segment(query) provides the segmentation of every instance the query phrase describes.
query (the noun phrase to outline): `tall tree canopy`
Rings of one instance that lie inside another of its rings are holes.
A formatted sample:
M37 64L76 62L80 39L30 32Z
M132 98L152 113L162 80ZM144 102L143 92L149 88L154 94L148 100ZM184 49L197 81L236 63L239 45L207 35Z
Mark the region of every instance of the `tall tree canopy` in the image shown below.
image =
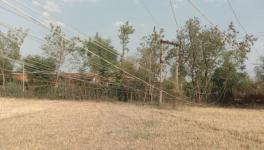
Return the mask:
M249 35L245 35L243 39L238 38L239 35L234 26L233 23L230 24L227 31L225 32L220 31L217 27L213 27L201 26L199 20L196 18L193 19L189 19L181 30L178 31L177 40L180 45L181 71L182 79L190 80L186 90L193 98L199 102L208 99L208 97L212 92L212 87L218 83L212 82L212 78L217 68L222 67L225 71L225 75L227 76L223 77L224 74L217 74L222 76L221 78L225 78L227 83L232 76L227 75L228 67L235 69L236 72L242 71L244 67L244 63L247 58L247 54L249 53L254 41L257 40L253 36ZM168 54L174 56L169 58L175 57L172 52ZM230 73L234 70L229 69ZM225 89L223 86L221 89Z
M110 76L115 72L115 68L107 62L105 61L108 61L113 64L117 65L117 56L114 54L118 53L116 52L111 44L111 41L107 39L103 39L98 33L93 37L88 40L81 40L81 42L76 49L82 59L82 68L87 68L92 72L97 74L106 79ZM94 55L88 51L92 52L96 55ZM104 79L101 80L104 81Z
M40 84L38 85L48 84L52 84L54 81L55 77L55 73L56 67L55 60L52 58L47 58L36 55L34 56L29 55L24 59L25 65L25 71L28 72L29 81L34 84Z
M10 60L11 59L17 60L20 58L20 49L27 35L28 31L21 28L15 28L7 31L7 33L4 33L0 31L0 55L2 55L2 57L0 57L0 68L2 76L2 84L4 89L5 87L5 81L6 75L5 74L12 71L13 69L13 65L14 61ZM11 58L10 59L6 59L9 58Z
M256 77L256 78L258 82L263 82L264 84L264 56L261 56L260 59L260 64L259 64L255 67Z
M129 25L128 21L126 22L120 26L119 31L119 35L118 35L121 41L122 47L122 54L121 58L122 56L121 60L122 62L122 60L125 56L125 52L127 51L128 52L129 50L127 46L127 45L129 42L129 35L133 34L135 31L135 30L132 25Z
M56 25L50 24L50 29L51 27L50 33L45 38L46 42L43 46L42 44L42 48L44 51L48 56L49 57L55 60L57 77L56 78L56 82L58 82L59 76L61 69L61 67L64 63L67 55L74 49L75 45L75 43L73 39L71 39L67 38L65 33L63 32L61 27Z

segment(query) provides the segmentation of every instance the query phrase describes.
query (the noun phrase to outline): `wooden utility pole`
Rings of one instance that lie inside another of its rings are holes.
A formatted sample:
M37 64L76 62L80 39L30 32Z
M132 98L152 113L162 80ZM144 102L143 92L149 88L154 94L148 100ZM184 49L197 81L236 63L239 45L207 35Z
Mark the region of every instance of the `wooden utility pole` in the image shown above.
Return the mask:
M150 101L153 102L153 98L152 93L153 93L152 82L152 67L153 55L153 51L155 51L157 45L158 35L156 31L155 25L154 27L152 36L153 38L151 45L151 49L149 63L150 65L149 78L150 90L149 88L150 97Z
M25 91L25 73L24 62L23 64L23 78L22 82L23 86L23 94Z
M164 66L163 51L164 51L163 48L163 44L161 41L160 59L160 91L159 104L160 106L163 102L163 93L162 89L163 79L163 72L164 68L163 64Z
M176 51L176 59L175 74L175 89L176 91L174 92L179 93L179 47L175 47Z
M161 42L161 46L163 50L163 46L162 44L165 44L174 46L176 51L176 59L175 74L175 89L176 91L174 92L178 93L179 91L179 44L175 42L171 41L168 41L163 40L159 41ZM162 63L163 65L163 62Z

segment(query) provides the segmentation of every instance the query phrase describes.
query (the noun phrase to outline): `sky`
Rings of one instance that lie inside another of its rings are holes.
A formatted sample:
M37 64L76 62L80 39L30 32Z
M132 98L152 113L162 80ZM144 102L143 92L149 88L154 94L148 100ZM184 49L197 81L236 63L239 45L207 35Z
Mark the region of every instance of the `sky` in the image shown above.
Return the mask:
M164 28L165 32L165 38L168 40L174 40L176 35L177 26L174 20L169 0L0 0L0 24L4 24L13 27L22 27L29 30L29 33L42 39L50 32L48 30L33 22L25 19L3 8L11 8L2 1L6 1L13 6L19 10L20 15L25 13L39 20L44 24L54 23L62 26L68 36L72 36L79 35L85 38L94 36L97 31L103 37L111 40L116 50L120 50L121 46L118 37L118 28L123 22L127 21L134 26L135 32L131 37L131 41L129 45L130 50L129 55L136 55L136 48L139 46L140 40L143 36L152 33L154 25L158 28ZM242 34L249 33L254 34L258 39L253 47L251 52L248 56L247 67L247 71L252 78L254 75L254 65L258 63L259 56L264 55L264 22L263 18L264 12L263 8L264 4L264 0L229 0L233 7L240 22L243 27L240 26L226 0L192 0L195 6L199 8L204 15L203 17L187 0L172 0L173 9L175 9L177 21L181 28L189 18L198 17L203 25L210 25L210 22L217 26L222 30L226 30L232 20L236 27ZM42 54L40 47L43 41L38 41L29 37L28 36L21 49L22 56L26 56L30 54ZM6 29L0 26L1 31Z

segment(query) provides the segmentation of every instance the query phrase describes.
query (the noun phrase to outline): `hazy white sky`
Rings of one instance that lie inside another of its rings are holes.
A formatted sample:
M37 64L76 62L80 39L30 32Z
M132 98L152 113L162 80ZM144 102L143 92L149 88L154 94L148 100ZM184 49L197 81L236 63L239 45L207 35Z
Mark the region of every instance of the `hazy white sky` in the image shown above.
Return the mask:
M88 37L93 35L97 32L106 38L110 38L116 49L119 50L120 48L119 40L117 35L118 25L125 21L128 21L135 26L136 32L131 38L131 42L129 46L131 50L130 55L135 54L140 41L141 37L152 32L154 25L165 29L165 34L167 39L174 39L177 28L173 19L169 3L169 0L6 0L10 3L21 9L30 15L40 20L45 23L56 23L64 27L66 33L71 36L74 35L78 35L76 31L70 30L69 27L77 30ZM258 39L252 51L249 55L249 59L247 63L247 69L250 75L254 75L254 64L258 63L258 58L260 55L264 55L263 46L264 48L264 38L262 37L264 34L264 20L262 19L264 15L264 0L230 0L242 24L248 33L255 34ZM238 29L243 33L243 31L236 20L226 0L192 0L195 5L200 8L203 13L215 24L219 26L223 30L227 28L228 24L233 21ZM5 10L0 7L0 23L4 23L16 27L23 27L29 29L31 34L32 34L42 38L49 32L47 30L33 23ZM203 24L208 25L210 24L189 4L187 0L172 0L176 12L176 16L180 26L183 26L185 21L189 18L195 16L199 18ZM24 56L30 54L38 54L41 52L40 47L40 42L28 38L22 48L22 52ZM0 6L7 7L4 3L0 1Z

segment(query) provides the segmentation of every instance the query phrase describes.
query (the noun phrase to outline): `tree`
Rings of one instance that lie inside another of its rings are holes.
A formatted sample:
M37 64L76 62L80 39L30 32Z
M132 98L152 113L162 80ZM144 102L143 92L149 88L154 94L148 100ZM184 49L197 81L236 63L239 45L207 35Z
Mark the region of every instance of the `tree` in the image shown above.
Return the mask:
M264 58L262 55L260 58L260 64L255 67L256 77L257 82L261 82L264 83Z
M142 67L139 67L138 75L152 86L146 86L145 84L145 91L149 91L145 94L144 101L145 101L147 97L147 95L152 102L153 88L158 81L160 72L160 66L159 68L160 62L160 53L161 47L160 40L164 38L164 30L162 29L158 32L155 31L155 28L153 32L151 35L145 36L142 38L142 42L140 43L140 47L136 50L138 50L138 54L139 56L138 61ZM163 51L167 51L167 47L165 47Z
M224 33L225 37L225 50L232 54L229 55L232 63L234 64L236 68L240 70L244 70L245 68L245 64L244 64L247 59L247 54L251 51L251 47L252 47L254 43L257 39L252 35L247 34L243 37L241 38L237 36L239 36L239 32L237 31L236 30L233 23L231 22L226 33Z
M117 65L117 56L115 55L116 51L111 44L111 41L109 40L104 39L97 33L94 37L89 39L90 40L85 40L81 41L80 47L76 49L82 57L82 68L89 68L90 71L97 74L103 78L101 78L102 84L104 80L108 80L108 76L109 78L113 73L114 75L114 67L106 61L108 61L113 64ZM98 56L96 56L89 52L90 51L97 55Z
M56 25L50 24L51 29L50 34L45 37L46 42L43 46L42 44L42 48L44 51L48 56L49 57L55 60L56 68L56 87L58 86L58 82L62 64L65 62L66 57L69 53L69 52L73 51L74 47L75 47L75 43L73 39L68 39L65 34L62 30L61 27Z
M55 76L56 64L55 60L52 58L45 58L37 55L33 56L29 55L24 59L25 65L25 71L28 72L28 75L30 83L40 85L46 84L44 85L52 84L56 78Z
M121 62L122 62L125 56L125 51L127 51L128 53L129 49L128 50L127 45L129 42L129 35L133 34L135 31L135 30L132 25L129 25L128 21L126 22L120 26L119 31L119 35L118 35L121 41L122 47L122 51Z
M190 46L187 49L188 55L189 55L187 63L188 66L190 66L188 69L188 74L191 78L192 82L192 87L194 90L194 94L195 100L196 100L200 101L201 99L200 91L201 91L200 83L199 83L201 80L201 71L199 67L200 62L202 53L200 45L200 37L199 39L201 27L198 19L191 19L186 22L186 30L188 43L186 43Z
M222 104L227 104L233 101L235 97L235 94L244 94L250 91L252 91L253 86L253 82L250 79L246 72L241 72L237 70L233 64L227 61L222 65L222 66L216 69L212 77L211 83L212 82L213 84L212 93L214 93L214 99Z
M215 67L220 64L221 55L224 49L224 38L221 31L216 27L202 27L198 19L194 18L195 19L189 19L186 23L185 27L178 32L177 40L178 39L180 46L180 61L181 75L191 79L191 87L192 95L195 100L199 102L203 99L207 99L207 96L210 91L210 80L214 71ZM175 54L171 51L172 56L169 58L176 58Z
M212 76L215 69L221 62L221 57L224 50L224 39L222 35L222 32L216 27L212 27L208 29L203 29L201 32L200 38L201 38L202 56L200 64L202 72L202 88L201 92L202 92L204 96L202 97L206 100L207 100L209 92L211 92L211 88L210 81Z
M234 89L242 91L246 88L242 89L238 87L248 87L246 86L245 86L247 81L249 81L249 77L248 76L245 72L245 64L244 64L247 58L247 54L250 52L255 40L257 39L252 36L247 34L243 39L237 37L239 33L235 28L232 22L231 22L229 26L228 30L225 34L224 32L225 39L225 43L224 47L225 49L221 57L222 57L222 63L216 68L212 81L214 90L213 91L217 93L218 97L219 96L222 103L227 103L234 99Z
M249 53L254 41L257 40L251 35L246 35L242 40L238 38L238 33L235 29L234 25L231 23L228 28L227 32L222 32L216 27L202 27L198 19L194 18L195 19L190 19L186 22L185 27L178 32L177 39L180 45L180 49L181 75L183 75L182 79L190 80L190 84L187 84L192 97L198 102L200 102L203 100L208 100L210 94L215 83L211 81L214 74L217 68L221 68L220 70L230 71L234 71L239 73L243 73L244 63L247 58L247 54ZM227 74L221 74L222 75L227 75L223 78L225 78L227 82L232 80L228 72L224 72ZM175 58L175 54L172 52L170 52L168 58ZM235 70L231 69L229 68L234 68ZM220 73L215 73L219 75ZM231 79L226 79L229 77ZM230 84L226 84L226 86Z
M120 42L122 45L122 51L119 67L123 69L125 69L126 68L128 64L126 63L125 65L124 59L126 50L128 53L129 49L127 46L129 42L129 36L135 32L135 30L132 25L129 25L128 21L126 22L120 26L119 31L118 29L119 33ZM124 83L123 84L124 76L124 72L122 70L118 70L117 72L116 70L116 78L118 83L119 83L122 87ZM120 87L121 90L124 88Z
M55 74L56 67L56 63L54 59L49 57L50 58L47 58L36 55L32 56L30 55L25 58L24 59L24 68L26 73L29 80L28 79L29 82L25 85L33 87L33 91L35 96L39 95L37 96L43 95L47 96L47 94L48 90L53 89L50 87L54 86L54 82L56 79L56 72Z
M259 61L259 65L258 63L255 67L255 80L256 78L255 84L255 88L253 90L255 95L256 94L263 95L264 91L264 56L260 56ZM249 90L252 91L252 90L253 89Z
M16 28L8 30L6 34L1 32L0 33L0 53L3 57L0 58L0 68L2 76L2 83L4 90L5 88L5 84L6 80L5 77L7 73L12 71L13 69L13 60L9 60L11 59L18 60L20 57L20 49L27 35L28 30L24 30L21 28ZM5 57L7 58L4 58Z

